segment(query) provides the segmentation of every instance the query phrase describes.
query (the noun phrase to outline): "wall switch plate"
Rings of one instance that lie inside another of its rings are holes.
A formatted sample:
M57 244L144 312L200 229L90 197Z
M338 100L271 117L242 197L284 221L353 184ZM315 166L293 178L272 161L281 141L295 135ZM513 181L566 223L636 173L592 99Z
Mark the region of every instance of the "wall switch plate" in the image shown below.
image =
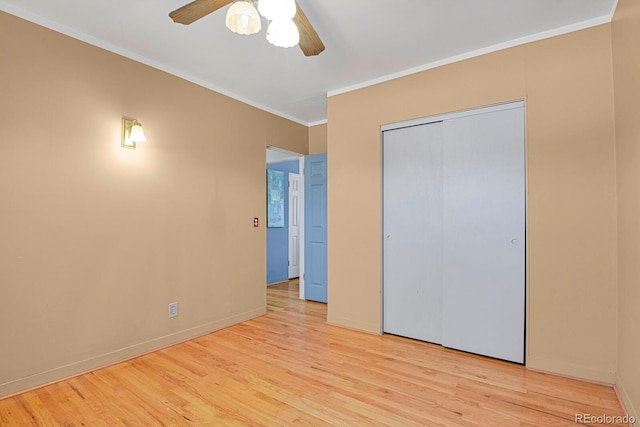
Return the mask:
M168 305L168 314L169 318L175 317L178 316L178 304L177 302L173 302Z

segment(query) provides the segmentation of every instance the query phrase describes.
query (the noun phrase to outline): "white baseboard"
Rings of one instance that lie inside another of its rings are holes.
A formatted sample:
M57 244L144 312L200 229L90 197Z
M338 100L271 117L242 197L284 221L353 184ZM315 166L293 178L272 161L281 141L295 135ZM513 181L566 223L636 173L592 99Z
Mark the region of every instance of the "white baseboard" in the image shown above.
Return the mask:
M618 376L616 383L615 389L619 399L626 413L630 416L634 417L635 423L629 425L635 427L640 427L640 414L634 406L622 382Z
M338 317L330 317L332 318L327 320L327 324L340 327L347 329L356 330L361 332L365 332L370 334L381 335L380 325L378 324L375 325L352 321L351 319L347 319Z
M130 346L118 349L111 352L92 357L88 359L82 360L0 384L0 399L46 385L83 374L94 370L125 361L129 359L207 334L262 315L266 313L266 307L252 310L222 319L207 323Z
M556 374L569 377L613 386L616 379L614 370L606 370L594 369L590 367L563 362L527 356L526 363L526 367L530 369Z

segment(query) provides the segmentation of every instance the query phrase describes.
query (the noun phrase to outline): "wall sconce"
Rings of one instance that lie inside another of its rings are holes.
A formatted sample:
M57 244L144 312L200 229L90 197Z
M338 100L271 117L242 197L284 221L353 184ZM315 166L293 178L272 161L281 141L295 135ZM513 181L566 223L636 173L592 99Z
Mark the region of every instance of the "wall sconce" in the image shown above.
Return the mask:
M132 119L122 118L122 133L121 146L125 148L135 149L137 143L146 141L142 126L136 119Z

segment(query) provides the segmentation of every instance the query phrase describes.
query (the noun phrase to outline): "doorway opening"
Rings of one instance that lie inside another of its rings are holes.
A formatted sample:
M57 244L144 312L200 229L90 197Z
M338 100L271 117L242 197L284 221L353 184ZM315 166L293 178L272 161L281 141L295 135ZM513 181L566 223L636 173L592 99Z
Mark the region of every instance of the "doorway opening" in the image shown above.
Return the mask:
M266 272L267 286L285 282L294 279L300 278L300 287L299 298L304 299L303 277L304 273L304 230L303 226L304 216L304 186L303 181L304 155L273 147L266 147L266 165L267 173L274 177L277 186L282 186L281 191L275 190L271 208L275 207L276 213L271 212L272 216L281 216L274 221L269 219L270 212L267 213ZM267 204L269 204L270 190L268 181L267 190Z

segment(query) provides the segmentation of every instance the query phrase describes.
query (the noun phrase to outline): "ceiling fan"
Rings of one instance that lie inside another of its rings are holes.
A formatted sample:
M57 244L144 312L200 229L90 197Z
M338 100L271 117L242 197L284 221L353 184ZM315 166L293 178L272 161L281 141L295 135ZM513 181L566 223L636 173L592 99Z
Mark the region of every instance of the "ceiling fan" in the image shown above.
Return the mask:
M229 4L234 3L229 12L236 10L237 15L230 16L235 23L243 27L238 32L229 24L230 12L227 16L227 26L233 31L242 34L252 34L260 30L260 18L255 9L256 2L261 15L271 21L267 33L267 39L276 46L287 47L298 44L305 56L316 56L326 49L317 33L300 7L295 0L241 0L234 2L234 0L195 0L173 11L169 15L174 22L187 25ZM278 16L272 14L271 5L275 3L288 3L291 12L294 16L288 19L282 19ZM299 34L299 42L286 45L273 41L274 38L282 38L284 30L290 29ZM292 27L291 20L297 29L287 27L284 23Z

